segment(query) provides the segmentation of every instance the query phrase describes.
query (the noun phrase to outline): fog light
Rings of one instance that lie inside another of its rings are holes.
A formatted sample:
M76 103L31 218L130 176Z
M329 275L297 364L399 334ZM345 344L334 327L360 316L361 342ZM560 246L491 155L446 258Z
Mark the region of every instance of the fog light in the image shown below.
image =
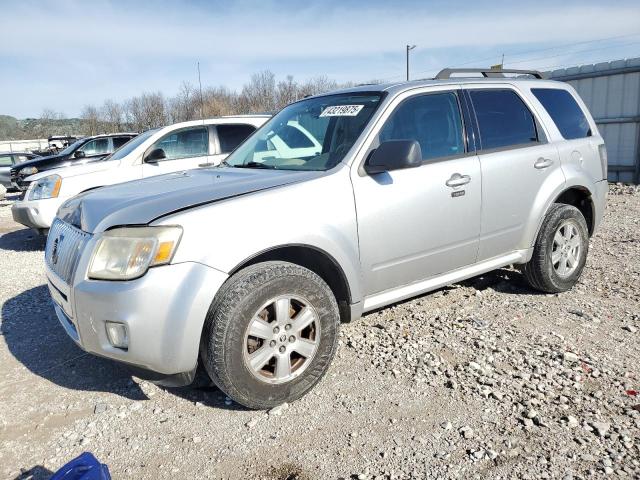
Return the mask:
M128 349L128 334L127 329L125 324L107 321L105 324L106 331L108 339L112 346L123 349Z

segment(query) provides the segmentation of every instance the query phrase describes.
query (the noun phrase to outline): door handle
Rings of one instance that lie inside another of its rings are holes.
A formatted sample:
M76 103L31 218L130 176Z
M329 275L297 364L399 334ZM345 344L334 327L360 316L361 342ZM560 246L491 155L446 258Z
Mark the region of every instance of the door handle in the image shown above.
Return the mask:
M541 157L534 163L534 167L537 169L544 169L549 167L553 165L554 161L551 159L549 159Z
M206 163L202 163L197 166L199 167L207 167L212 165L213 164Z
M471 177L468 175L462 175L458 173L454 173L446 182L446 185L453 188L467 184L471 181Z

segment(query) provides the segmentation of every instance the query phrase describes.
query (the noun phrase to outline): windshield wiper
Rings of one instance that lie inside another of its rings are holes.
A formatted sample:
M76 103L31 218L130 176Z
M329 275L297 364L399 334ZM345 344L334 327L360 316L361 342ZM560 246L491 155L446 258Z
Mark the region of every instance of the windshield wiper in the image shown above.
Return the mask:
M237 165L235 166L238 168L253 168L272 169L277 169L277 167L273 165L270 165L259 162L252 161L245 164Z

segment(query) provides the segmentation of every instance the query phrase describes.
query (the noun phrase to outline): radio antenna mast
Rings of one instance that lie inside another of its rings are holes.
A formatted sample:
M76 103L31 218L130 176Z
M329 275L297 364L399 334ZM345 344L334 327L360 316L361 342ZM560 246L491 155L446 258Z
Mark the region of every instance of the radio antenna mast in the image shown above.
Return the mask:
M200 105L200 112L201 120L204 120L203 111L203 101L202 86L201 82L200 65L198 60L197 65L198 77L199 85Z

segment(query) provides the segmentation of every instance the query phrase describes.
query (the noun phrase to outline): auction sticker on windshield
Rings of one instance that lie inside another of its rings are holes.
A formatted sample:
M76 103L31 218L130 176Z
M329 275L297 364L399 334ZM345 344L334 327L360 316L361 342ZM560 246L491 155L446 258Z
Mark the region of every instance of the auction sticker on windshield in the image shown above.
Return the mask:
M357 116L364 106L365 105L339 105L335 106L329 106L324 109L320 115L320 117L325 117L348 116Z

